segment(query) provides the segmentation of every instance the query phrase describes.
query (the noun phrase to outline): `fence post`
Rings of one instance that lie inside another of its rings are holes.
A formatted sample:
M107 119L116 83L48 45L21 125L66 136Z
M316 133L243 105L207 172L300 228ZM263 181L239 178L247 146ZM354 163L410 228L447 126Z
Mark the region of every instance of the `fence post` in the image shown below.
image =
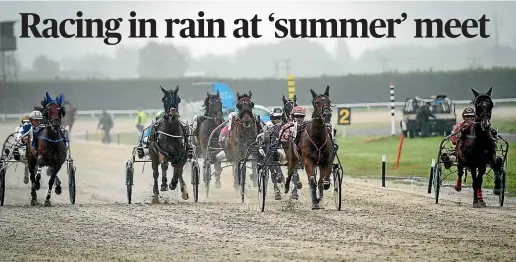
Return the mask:
M386 155L382 155L382 164L381 169L382 175L381 173L382 177L382 187L385 187L386 171Z

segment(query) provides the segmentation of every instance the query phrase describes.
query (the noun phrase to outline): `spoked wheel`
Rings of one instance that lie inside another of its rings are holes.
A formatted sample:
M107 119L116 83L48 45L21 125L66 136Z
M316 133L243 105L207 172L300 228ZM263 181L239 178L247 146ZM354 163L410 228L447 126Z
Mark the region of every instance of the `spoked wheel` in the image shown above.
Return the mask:
M342 202L342 176L343 176L341 167L337 164L334 164L333 171L334 191L334 198L336 209L341 212Z
M258 178L257 176L258 184L258 193L260 209L260 212L264 212L267 189L268 181L267 169L263 168L264 167L259 167L258 170Z
M196 160L192 161L192 175L191 180L193 191L194 198L194 202L197 203L198 201L199 183L199 166Z
M206 199L209 195L210 182L211 178L211 165L209 161L205 159L204 162L204 167L203 178L205 186Z
M440 190L441 184L442 168L442 164L438 163L439 164L436 164L434 168L433 179L433 185L434 191L435 203L438 204Z
M504 203L505 192L506 186L506 181L507 173L505 168L502 168L501 171L501 191L499 197L499 203L500 207L503 207Z
M132 192L133 180L134 168L131 161L127 161L126 166L126 186L127 194L128 204L131 204L132 198Z
M4 162L0 160L0 206L2 206L4 205L5 193L5 182L6 170L4 164Z
M245 187L246 173L246 169L245 162L238 165L238 170L237 168L238 176L239 180L241 197L242 203L244 203L245 197Z

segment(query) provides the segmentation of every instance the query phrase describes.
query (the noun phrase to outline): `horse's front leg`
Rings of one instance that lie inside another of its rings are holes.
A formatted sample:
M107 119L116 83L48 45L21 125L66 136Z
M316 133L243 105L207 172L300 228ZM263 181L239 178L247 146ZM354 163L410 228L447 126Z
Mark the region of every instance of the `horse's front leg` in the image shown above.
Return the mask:
M174 167L173 176L170 183L169 187L171 190L175 190L179 181L179 178L183 171L183 167Z
M483 198L482 190L483 178L484 175L486 170L486 166L484 165L480 167L478 167L478 172L476 175L476 192L478 200L478 206L476 207L486 207L486 204Z
M187 185L183 178L183 173L184 167L174 167L174 177L176 177L176 173L179 178L180 187L182 195L182 197L184 200L188 200L189 198Z
M214 175L216 180L215 181L215 188L219 189L220 187L221 189L221 183L220 178L222 171L222 166L221 161L220 161L215 157L213 157L214 165L214 170L215 168Z
M159 203L159 191L158 184L159 170L158 172L159 165L159 161L157 158L157 156L151 156L151 164L153 172L153 194L152 203L155 204Z
M318 183L319 187L319 202L321 209L324 209L324 204L323 199L324 191L329 189L331 184L330 180L332 168L333 165L329 164L331 165L321 166L319 167L320 175Z
M492 168L494 172L494 183L493 194L495 195L499 195L501 194L502 184L502 176L503 163L504 165L503 160L501 157L496 157L493 153Z
M470 169L471 176L472 180L473 196L473 207L479 207L478 200L479 202L478 193L478 185L477 178L478 180L476 167L469 167Z
M312 162L309 158L308 156L303 156L303 160L306 173L307 173L309 186L312 202L312 210L315 210L320 209L319 200L317 197L317 185L316 178L314 170L314 166Z
M57 170L52 167L48 167L47 171L47 175L51 176L50 177L48 187L47 195L44 204L45 207L50 207L51 205L50 199L51 197L52 191L58 170Z
M35 206L38 205L37 197L36 180L36 171L37 167L36 166L36 161L35 159L33 160L28 162L29 168L28 166L30 176L31 186L31 206Z
M462 190L462 179L464 172L464 167L461 162L460 160L458 161L457 162L457 173L458 175L455 187L455 189L458 193L459 192Z
M165 162L160 163L162 174L162 180L161 187L161 191L168 191L167 178L168 164L169 163L165 161Z

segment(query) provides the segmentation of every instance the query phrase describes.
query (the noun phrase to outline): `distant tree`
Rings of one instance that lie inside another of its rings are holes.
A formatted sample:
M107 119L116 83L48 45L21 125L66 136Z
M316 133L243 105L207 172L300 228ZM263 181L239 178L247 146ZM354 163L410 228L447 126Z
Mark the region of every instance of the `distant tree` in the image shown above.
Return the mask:
M183 77L188 65L185 57L174 45L168 44L163 44L150 41L139 51L139 62L137 71L139 76L143 78L170 78Z
M54 78L58 76L60 72L60 66L59 62L52 60L48 59L47 57L43 55L39 55L34 59L32 68L39 77L48 78Z

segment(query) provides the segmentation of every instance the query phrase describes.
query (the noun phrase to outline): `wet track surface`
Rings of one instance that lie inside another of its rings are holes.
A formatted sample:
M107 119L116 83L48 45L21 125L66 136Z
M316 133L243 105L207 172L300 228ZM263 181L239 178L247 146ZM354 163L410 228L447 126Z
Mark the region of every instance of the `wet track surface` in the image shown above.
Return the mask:
M133 205L126 204L124 163L130 156L131 148L127 146L103 145L93 142L83 142L78 140L73 142L72 148L77 167L77 204L69 205L68 189L65 185L61 196L52 195L53 207L29 207L29 187L22 182L22 168L18 164L18 170L8 169L5 207L0 207L0 248L2 261L32 260L37 261L157 261L316 261L380 261L384 260L413 261L516 261L516 200L508 198L504 207L499 209L497 199L485 190L488 207L483 209L471 208L472 191L468 188L457 194L450 188L443 188L442 201L436 205L431 195L426 194L426 187L388 182L387 188L380 188L380 181L344 178L343 211L335 211L332 191L325 191L326 210L311 211L306 186L306 175L301 174L304 187L299 201L286 200L274 201L270 189L265 213L258 212L258 200L256 190L248 190L247 202L241 203L237 194L232 188L232 177L228 170L223 173L222 189L213 189L209 199L204 199L204 188L200 188L200 203L193 203L192 187L189 183L189 167L185 171L190 197L188 201L182 200L178 191L163 193L162 204L150 205L152 175L150 165L141 173L142 164L135 165L135 186L133 190ZM42 203L46 193L48 177L43 175L39 198ZM63 184L68 185L64 168L60 174ZM1 138L7 133L0 131Z

